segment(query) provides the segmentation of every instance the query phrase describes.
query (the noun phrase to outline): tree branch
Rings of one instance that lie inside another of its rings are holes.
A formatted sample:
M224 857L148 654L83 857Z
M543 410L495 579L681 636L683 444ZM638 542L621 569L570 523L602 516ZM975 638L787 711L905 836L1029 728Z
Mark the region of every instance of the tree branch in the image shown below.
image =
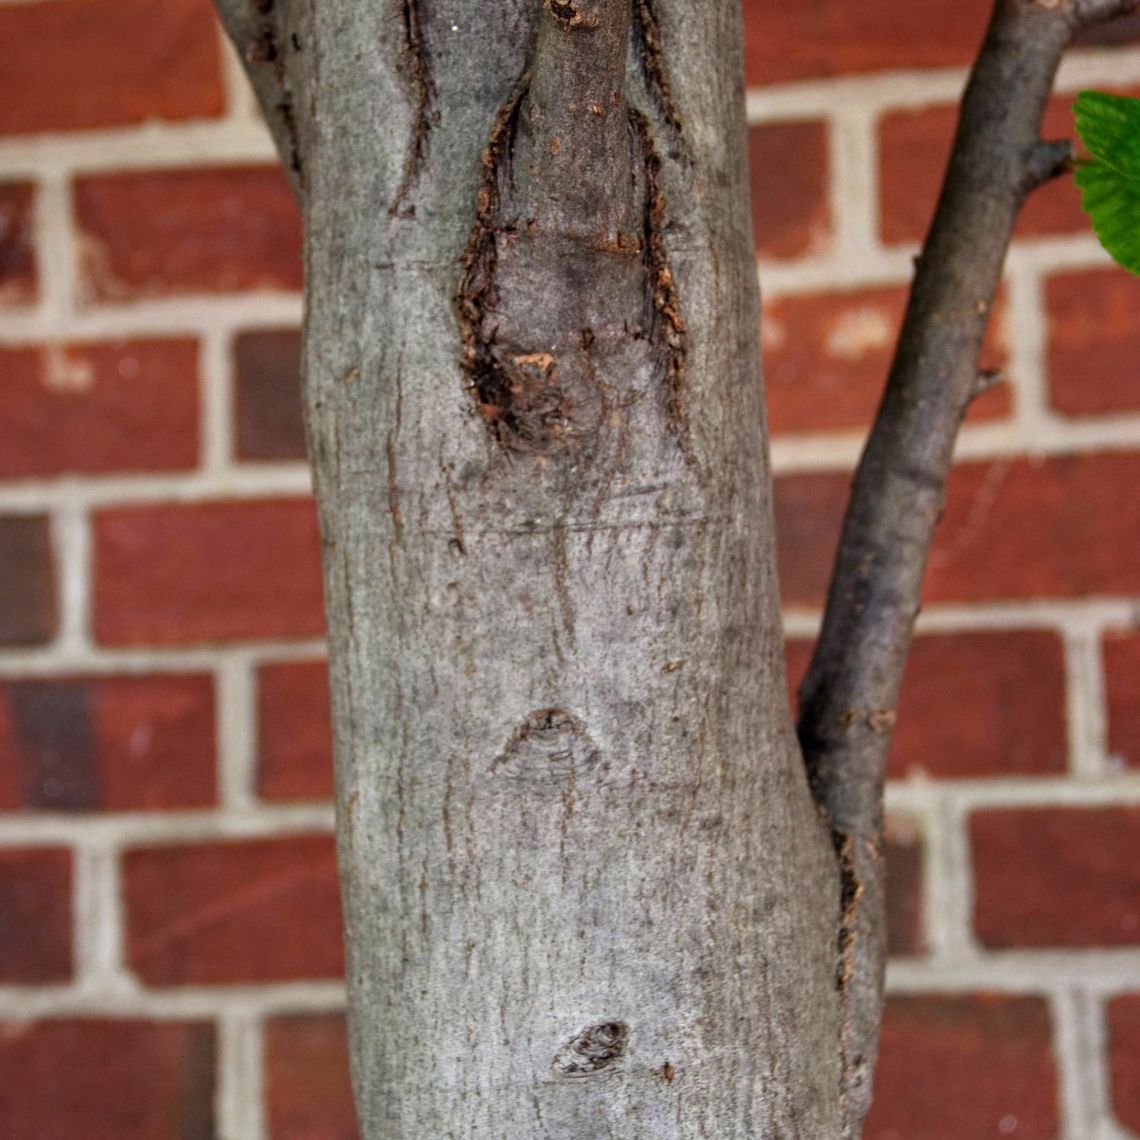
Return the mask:
M855 477L820 634L800 696L799 735L814 795L832 825L843 880L839 980L844 995L843 1060L848 1135L857 1136L870 1099L870 1080L876 1051L885 959L881 841L885 769L901 675L919 605L922 579L934 531L941 513L955 439L966 408L979 391L978 358L1017 213L1028 192L1069 165L1069 144L1040 141L1040 124L1061 56L1075 34L1095 22L1137 7L1138 0L997 0L986 38L971 75L938 208L920 259L886 390Z
M242 61L263 111L294 193L300 202L302 195L302 150L294 107L293 91L287 64L289 54L302 49L296 33L287 30L276 0L214 0L221 20Z

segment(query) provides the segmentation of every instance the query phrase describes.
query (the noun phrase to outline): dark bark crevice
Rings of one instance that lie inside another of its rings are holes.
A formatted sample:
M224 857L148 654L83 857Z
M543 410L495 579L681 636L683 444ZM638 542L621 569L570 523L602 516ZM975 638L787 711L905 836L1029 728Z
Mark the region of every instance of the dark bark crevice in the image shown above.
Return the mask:
M401 181L389 212L393 216L414 217L415 208L410 199L428 157L431 133L439 120L436 104L436 88L432 73L432 62L424 31L425 23L424 0L399 0L403 38L399 67L405 79L412 106L412 122Z
M633 43L644 81L658 113L674 135L675 147L681 157L685 155L684 131L672 94L667 63L667 54L662 34L656 0L634 0Z

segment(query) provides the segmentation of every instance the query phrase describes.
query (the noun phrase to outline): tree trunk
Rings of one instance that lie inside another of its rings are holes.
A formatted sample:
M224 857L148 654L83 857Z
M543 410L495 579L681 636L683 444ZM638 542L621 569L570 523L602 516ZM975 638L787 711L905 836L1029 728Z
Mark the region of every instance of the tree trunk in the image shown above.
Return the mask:
M836 934L841 880L829 833L812 801L789 715L782 654L744 151L740 12L737 0L518 0L262 3L245 14L253 33L251 58L303 187L307 241L306 402L323 537L337 760L337 800L354 1078L363 1135L380 1140L438 1137L835 1137L842 1131Z
M856 1138L869 1102L885 961L880 798L895 701L958 424L976 390L976 359L1018 206L1033 186L1067 167L1068 145L1039 142L1040 117L1063 49L1083 29L1137 7L1137 0L999 0L969 86L940 207L922 255L895 364L853 490L819 644L805 686L797 746L786 706L744 157L738 0L511 0L356 0L216 0L245 61L306 214L306 413L324 542L354 1085L367 1140L452 1136Z

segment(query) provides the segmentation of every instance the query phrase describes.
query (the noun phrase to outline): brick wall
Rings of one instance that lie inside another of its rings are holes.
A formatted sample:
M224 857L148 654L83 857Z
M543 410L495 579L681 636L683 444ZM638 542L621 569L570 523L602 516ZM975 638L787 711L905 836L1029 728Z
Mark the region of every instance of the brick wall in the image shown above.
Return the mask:
M206 0L2 0L0 11L0 513L0 1111L5 1137L352 1138L343 1031L317 543L296 395L300 274L298 217L235 63L223 49ZM1071 185L1042 190L1023 218L987 354L1007 378L971 411L933 561L890 766L891 991L871 1140L1003 1137L1111 1140L1140 1127L1140 282L1110 268L1076 209ZM793 677L805 666L849 472L882 379L916 247L929 215L967 62L985 21L986 0L747 0L749 108L783 578ZM1066 63L1051 129L1068 131L1067 96L1085 84L1140 92L1136 21Z

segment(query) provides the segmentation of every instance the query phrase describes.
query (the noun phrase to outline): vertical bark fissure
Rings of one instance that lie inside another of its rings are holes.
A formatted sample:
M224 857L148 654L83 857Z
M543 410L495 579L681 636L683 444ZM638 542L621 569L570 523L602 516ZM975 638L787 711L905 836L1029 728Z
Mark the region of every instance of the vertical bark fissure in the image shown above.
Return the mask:
M405 78L412 105L412 122L401 181L390 210L391 215L414 215L414 205L409 201L428 158L431 132L438 122L436 106L436 88L432 73L432 61L424 33L424 0L399 0L403 38L400 66Z
M999 0L964 96L958 130L937 211L921 255L886 390L855 476L817 646L800 692L799 735L813 790L835 833L845 897L840 929L846 1134L857 1137L870 1100L870 1083L877 1043L885 953L881 840L885 768L903 665L919 607L922 577L944 498L955 438L968 405L978 392L977 361L1018 209L1030 189L1066 168L1068 146L1039 140L1040 124L1058 64L1074 32L1092 20L1136 6L1135 1L1081 5L1071 0Z
M663 358L669 423L687 457L692 459L685 401L686 328L680 309L666 244L662 230L666 214L666 199L659 187L661 160L655 149L647 118L631 108L630 120L642 151L646 182L643 241L647 280L646 294L650 310L647 319L651 339Z
M684 130L673 100L666 60L667 56L661 30L657 0L635 0L635 19L633 25L635 46L644 79L656 109L670 129L684 154Z

